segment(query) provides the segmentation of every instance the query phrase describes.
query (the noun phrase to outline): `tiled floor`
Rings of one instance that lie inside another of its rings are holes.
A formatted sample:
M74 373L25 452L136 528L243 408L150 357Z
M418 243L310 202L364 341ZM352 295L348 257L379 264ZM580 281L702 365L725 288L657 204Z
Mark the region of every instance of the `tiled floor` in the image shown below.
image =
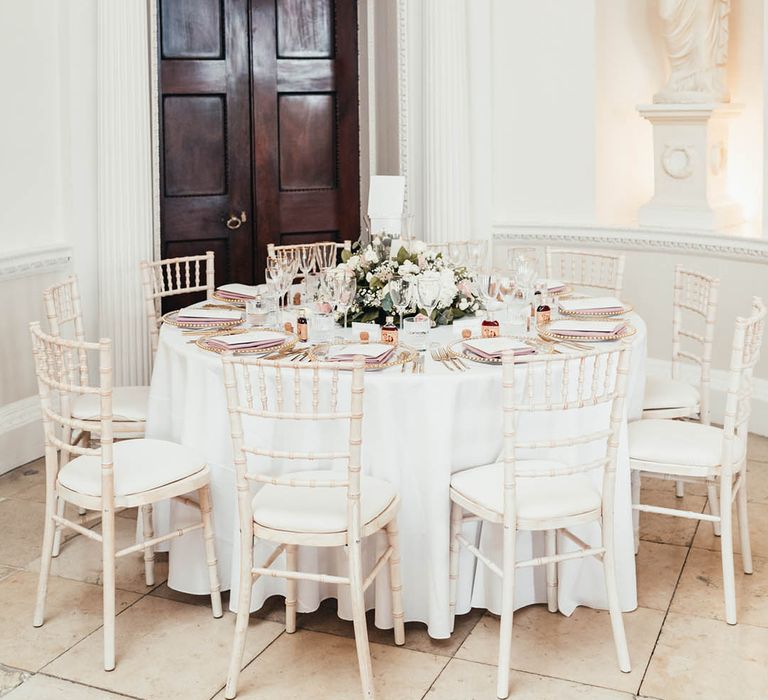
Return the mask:
M617 670L607 613L579 607L570 619L535 605L515 614L511 698L546 700L564 699L629 700L633 698L739 700L768 699L768 439L751 437L749 466L751 535L755 573L746 577L735 560L739 624L733 628L724 623L718 538L714 538L710 526L643 513L642 542L637 559L640 608L624 616L634 671L624 675ZM157 586L148 590L143 584L141 555L122 561L118 569L118 666L111 674L102 670L99 548L78 535L66 543L49 584L46 624L37 630L31 624L41 540L43 468L37 461L0 478L0 695L10 700L123 698L205 700L222 697L234 619L228 612L223 620L213 620L207 599L177 594L165 585L166 564L157 564ZM282 600L274 597L251 619L239 697L245 699L358 698L360 694L352 626L338 618L331 600L313 614L300 615L296 635L284 634ZM478 610L459 618L451 640L431 640L422 624L408 624L406 647L394 647L391 633L369 626L377 693L382 700L469 700L495 697L498 618ZM663 505L676 505L671 484L644 483L643 501ZM690 487L684 501L689 508L703 510L707 502L702 491ZM118 522L118 538L128 542L133 535L132 513Z

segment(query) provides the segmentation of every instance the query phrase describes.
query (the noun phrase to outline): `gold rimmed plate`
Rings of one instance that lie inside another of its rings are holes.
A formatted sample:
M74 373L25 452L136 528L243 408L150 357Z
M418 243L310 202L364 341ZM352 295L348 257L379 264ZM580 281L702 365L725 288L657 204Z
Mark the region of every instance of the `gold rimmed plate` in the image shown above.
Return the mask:
M238 355L266 355L278 353L283 354L287 353L299 340L295 334L276 328L262 328L250 329L238 329L216 335L210 335L197 339L194 343L201 349L219 354L230 351ZM255 333L267 332L282 336L282 341L268 347L223 347L212 342L218 337L228 337L250 333Z
M239 307L245 307L247 301L250 301L250 299L242 299L234 298L224 295L218 293L218 291L214 291L211 297L219 301Z
M474 353L471 349L465 347L464 343L468 341L484 340L482 336L471 336L473 337L459 339L449 344L448 349L452 355L456 357L487 365L502 365L502 357L497 357L487 358ZM535 352L523 354L516 356L516 362L522 362L538 353L539 347L529 338L521 336L499 336L497 337L517 341L533 349Z
M591 311L577 310L568 311L563 309L558 305L558 311L560 315L572 318L614 318L633 311L633 305L622 301L622 308L613 310L595 310Z
M399 343L395 348L394 352L386 362L366 362L365 371L378 371L392 367L400 366L412 361L418 356L418 352L412 348ZM328 357L328 352L333 348L360 346L361 343L354 341L344 341L342 342L322 343L314 346L309 349L308 354L310 361L323 362L334 362L338 361ZM380 343L371 343L370 345L377 346L386 344Z
M162 321L170 325L186 329L196 329L202 331L219 328L224 329L234 328L242 324L245 320L242 316L238 319L234 319L222 321L209 321L191 322L177 321L179 310L166 313L162 317Z
M550 330L551 323L537 325L537 329L539 336L546 340L553 341L563 341L577 343L609 342L621 340L635 335L637 331L635 327L630 324L626 324L617 334L601 334L589 335L564 333Z

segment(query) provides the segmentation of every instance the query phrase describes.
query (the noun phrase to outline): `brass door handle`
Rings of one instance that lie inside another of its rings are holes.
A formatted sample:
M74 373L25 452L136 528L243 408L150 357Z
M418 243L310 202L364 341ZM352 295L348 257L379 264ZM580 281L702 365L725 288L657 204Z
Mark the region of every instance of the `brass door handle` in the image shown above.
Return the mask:
M241 225L247 221L247 216L245 211L241 211L240 216L233 214L229 218L226 222L226 226L231 230L237 230Z

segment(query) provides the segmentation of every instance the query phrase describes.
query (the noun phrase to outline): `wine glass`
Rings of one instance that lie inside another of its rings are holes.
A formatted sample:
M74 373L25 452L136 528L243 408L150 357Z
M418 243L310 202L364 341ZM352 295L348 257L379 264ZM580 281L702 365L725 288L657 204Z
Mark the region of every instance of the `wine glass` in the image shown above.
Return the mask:
M499 280L497 275L493 273L476 273L472 279L474 290L482 300L486 311L490 303L496 300L499 293Z
M333 298L335 302L336 309L344 314L344 326L346 329L348 311L354 302L357 289L357 283L356 276L348 270L340 269L332 276L333 292Z
M267 266L265 270L265 278L268 288L274 296L279 322L280 318L281 300L285 273L276 258L267 258Z
M437 306L441 289L441 281L439 273L427 271L420 274L417 278L417 291L420 305L426 311L430 319L432 327L436 326L436 322L431 320L432 314Z
M316 255L316 248L312 245L301 246L299 250L298 259L299 264L305 283L305 292L308 298L309 296L308 275L315 265Z
M508 251L508 261L510 270L518 287L522 289L526 295L526 297L530 296L532 286L537 275L536 268L537 264L536 251L532 248L513 248Z
M448 256L451 263L456 267L463 263L465 257L467 245L466 242L452 242L448 244Z
M487 247L487 240L470 240L468 243L468 254L469 264L471 268L478 270L482 267L486 255Z
M400 323L401 331L403 328L403 321L404 313L411 302L413 294L413 288L411 279L404 277L393 277L389 283L389 292L393 305L400 316Z

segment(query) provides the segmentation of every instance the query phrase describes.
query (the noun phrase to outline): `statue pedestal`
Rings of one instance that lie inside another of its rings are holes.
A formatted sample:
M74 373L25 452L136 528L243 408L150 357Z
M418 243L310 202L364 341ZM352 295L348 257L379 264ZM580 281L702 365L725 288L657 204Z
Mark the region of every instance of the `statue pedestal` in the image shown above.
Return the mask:
M729 199L726 187L728 130L728 120L740 113L740 106L727 103L689 104L651 104L638 106L639 114L652 123L654 144L654 174L655 190L653 198L640 208L638 219L641 227L692 229L712 231L736 225L743 221L740 206Z

